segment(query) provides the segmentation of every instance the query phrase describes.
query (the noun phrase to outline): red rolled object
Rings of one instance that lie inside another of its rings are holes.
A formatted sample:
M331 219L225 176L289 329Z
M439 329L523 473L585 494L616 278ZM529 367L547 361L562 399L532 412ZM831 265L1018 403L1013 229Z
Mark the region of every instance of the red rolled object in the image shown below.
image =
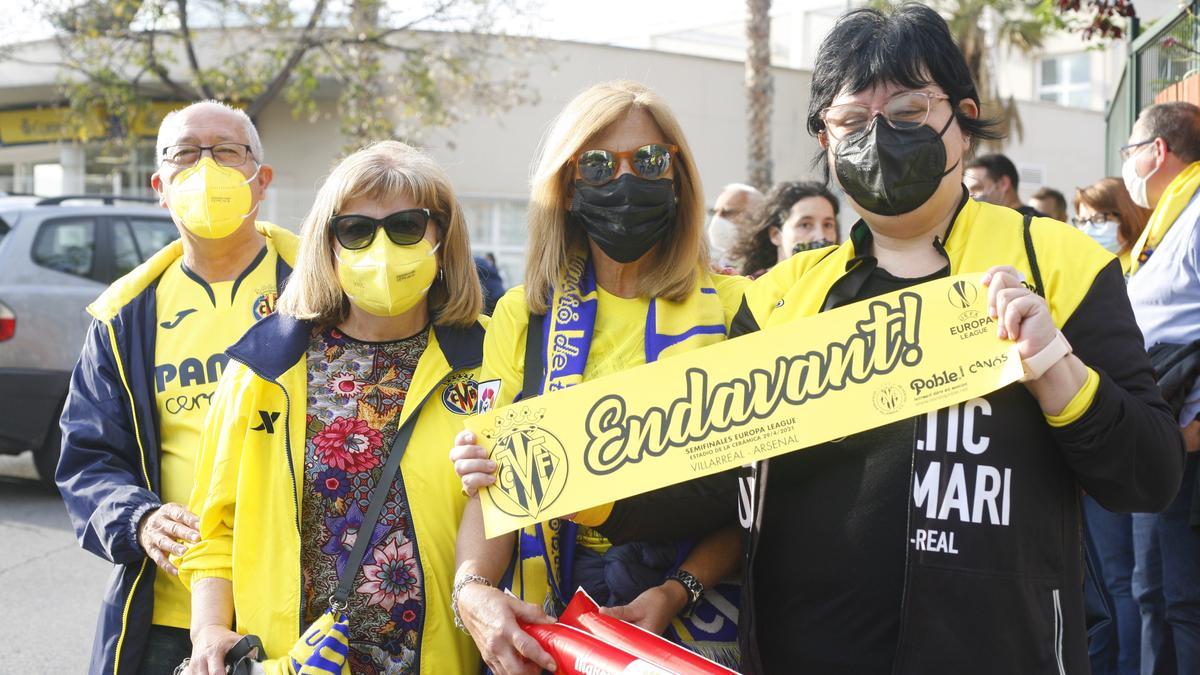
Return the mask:
M559 623L555 624L522 624L522 629L535 639L554 659L557 665L556 675L680 675L668 670L655 666L574 627Z
M574 627L621 649L653 665L679 675L736 675L736 672L703 657L660 636L627 622L600 613L598 605L583 589L579 589L559 619L559 623Z

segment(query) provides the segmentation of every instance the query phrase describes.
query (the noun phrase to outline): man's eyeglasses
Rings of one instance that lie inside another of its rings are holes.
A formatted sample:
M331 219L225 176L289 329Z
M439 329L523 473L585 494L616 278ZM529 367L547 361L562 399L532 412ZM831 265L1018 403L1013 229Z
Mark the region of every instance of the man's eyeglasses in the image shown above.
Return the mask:
M1139 142L1127 144L1120 147L1119 152L1122 161L1126 161L1134 154L1134 151L1141 147L1154 142L1157 138L1152 138Z
M634 174L645 179L658 179L666 175L670 169L673 156L679 152L675 145L663 144L649 144L631 151L614 152L602 149L593 149L580 152L574 160L580 179L590 185L597 186L605 184L613 180L619 171L622 162L627 162Z
M423 239L429 221L435 218L429 209L420 208L405 210L393 213L381 219L356 214L338 215L330 219L329 227L334 237L343 248L353 250L363 249L371 245L381 227L393 243L400 246L409 246L417 243Z
M226 167L241 167L247 160L252 158L251 149L249 145L238 143L219 143L211 146L205 146L190 144L177 144L163 148L161 160L179 168L187 168L193 166L199 162L204 152L208 152L213 159L218 165Z
M916 128L925 124L931 112L933 101L942 99L949 100L949 96L939 93L920 91L900 92L889 99L878 112L893 129L902 130ZM839 140L865 129L873 118L872 110L864 105L849 103L824 108L818 115L824 124L824 130L832 139Z

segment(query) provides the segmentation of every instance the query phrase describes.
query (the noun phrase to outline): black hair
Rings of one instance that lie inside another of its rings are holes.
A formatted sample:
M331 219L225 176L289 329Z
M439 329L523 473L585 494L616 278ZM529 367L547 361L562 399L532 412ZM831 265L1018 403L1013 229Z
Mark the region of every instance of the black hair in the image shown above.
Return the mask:
M879 84L892 83L914 89L936 84L947 94L960 128L973 139L999 139L995 120L967 117L958 106L964 100L972 100L979 106L980 98L963 54L956 44L945 21L936 11L922 4L906 3L888 13L872 8L857 9L843 15L822 42L816 57L811 83L807 128L815 136L825 128L819 114L842 92L858 93Z
M983 168L991 181L996 182L1003 177L1009 177L1013 191L1017 191L1019 184L1019 178L1017 170L1013 162L1003 154L996 153L975 157L967 163L966 168Z
M1032 195L1032 199L1052 201L1058 212L1065 214L1067 211L1067 203L1062 192L1049 187L1042 187Z
M778 247L770 241L770 227L781 227L788 217L793 206L801 200L812 197L821 197L829 202L836 218L840 207L838 198L822 183L814 181L787 181L778 183L769 191L763 203L752 215L753 226L744 232L730 254L742 274L752 274L773 267L778 261Z
M1177 101L1150 106L1143 111L1139 119L1146 134L1146 139L1163 138L1170 152L1176 155L1183 161L1189 163L1200 160L1200 107L1186 102Z

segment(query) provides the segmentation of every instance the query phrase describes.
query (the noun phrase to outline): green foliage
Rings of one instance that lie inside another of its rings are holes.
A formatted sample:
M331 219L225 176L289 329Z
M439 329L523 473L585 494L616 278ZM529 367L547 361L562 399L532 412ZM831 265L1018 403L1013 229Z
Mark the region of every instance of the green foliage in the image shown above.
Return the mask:
M520 23L529 5L518 0L421 0L415 3L384 0L45 0L34 5L56 29L64 74L58 83L71 109L71 125L82 131L99 112L108 120L114 145L131 142L138 118L148 114L151 100L194 100L210 97L243 107L254 118L272 102L282 99L297 118L315 122L334 103L340 128L351 148L382 137L418 140L423 131L454 124L473 111L493 112L535 99L524 70L516 65L531 43L497 35L498 22Z

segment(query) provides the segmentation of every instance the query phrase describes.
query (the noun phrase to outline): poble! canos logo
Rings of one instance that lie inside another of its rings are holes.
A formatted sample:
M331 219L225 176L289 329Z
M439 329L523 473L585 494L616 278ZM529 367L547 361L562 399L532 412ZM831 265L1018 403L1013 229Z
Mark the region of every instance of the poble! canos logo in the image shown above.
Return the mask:
M497 481L488 493L498 509L512 516L537 518L551 506L562 493L567 481L568 463L564 446L554 435L539 425L543 412L534 412L527 408L510 409L506 415L497 419L495 427L488 435L494 435L497 439L490 458L498 464Z

